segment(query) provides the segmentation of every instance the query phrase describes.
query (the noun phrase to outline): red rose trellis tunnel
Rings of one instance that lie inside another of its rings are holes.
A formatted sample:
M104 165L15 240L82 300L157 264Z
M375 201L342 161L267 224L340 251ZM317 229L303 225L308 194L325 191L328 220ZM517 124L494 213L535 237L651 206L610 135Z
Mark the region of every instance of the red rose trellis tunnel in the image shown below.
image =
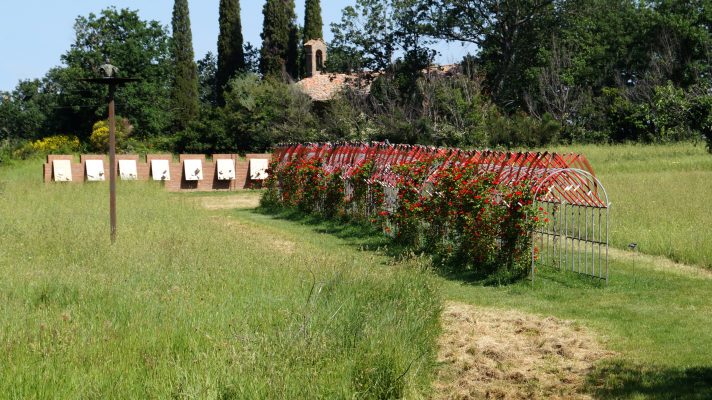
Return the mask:
M370 217L393 212L399 207L399 201L405 201L397 190L403 179L399 169L405 165L418 165L421 171L417 183L421 199L430 199L445 195L439 192L439 181L451 171L470 171L476 176L487 177L500 188L511 188L510 195L505 195L503 191L493 191L491 203L506 208L516 208L516 202L526 201L533 211L525 217L534 223L525 225L531 227L531 274L532 280L539 265L552 266L604 280L608 279L608 235L610 201L604 188L584 155L571 153L561 154L546 152L510 152L486 150L466 150L415 145L396 145L378 142L374 143L311 143L278 145L273 154L272 169L279 170L298 160L318 164L323 174L330 175L338 174L343 184L344 197L348 199L356 189L354 177L363 180L367 186L378 189L367 193L377 193L382 201L368 201L361 211ZM362 173L365 164L370 166L368 174ZM522 194L520 189L532 192Z

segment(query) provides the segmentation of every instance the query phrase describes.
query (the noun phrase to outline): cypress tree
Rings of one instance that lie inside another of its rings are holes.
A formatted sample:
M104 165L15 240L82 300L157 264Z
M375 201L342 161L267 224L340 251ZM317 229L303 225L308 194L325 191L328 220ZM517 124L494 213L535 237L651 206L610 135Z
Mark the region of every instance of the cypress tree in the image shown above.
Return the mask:
M320 0L306 0L305 7L304 34L303 36L304 42L314 39L323 39L323 24L321 14Z
M229 80L234 76L236 72L245 70L245 61L244 54L240 12L240 4L239 0L221 0L219 8L219 21L220 31L218 41L218 55L216 79L218 99L219 105L224 105L224 89Z
M188 0L175 0L172 19L173 38L172 43L172 53L174 65L174 80L172 90L172 98L174 110L174 116L175 130L180 131L186 129L191 121L197 116L199 108L198 89L198 79L197 66L194 59L188 4Z
M260 53L260 72L265 76L273 76L282 77L283 71L293 77L297 76L298 50L298 32L295 21L296 17L294 0L267 0L263 8L264 23L261 37L263 41Z

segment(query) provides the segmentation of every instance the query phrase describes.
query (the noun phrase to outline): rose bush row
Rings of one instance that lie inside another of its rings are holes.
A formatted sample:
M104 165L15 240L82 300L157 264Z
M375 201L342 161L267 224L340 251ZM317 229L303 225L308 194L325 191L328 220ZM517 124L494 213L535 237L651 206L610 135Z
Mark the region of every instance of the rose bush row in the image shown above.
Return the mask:
M459 271L468 270L484 276L495 277L499 280L512 280L526 275L531 262L531 242L534 228L546 218L543 211L534 206L534 194L528 181L521 180L504 184L498 181L495 175L479 172L476 164L454 165L447 168L435 168L443 159L405 163L391 167L389 184L384 185L373 178L377 169L373 160L364 160L345 176L342 171L329 172L319 157L308 159L298 157L292 160L271 165L263 202L264 206L295 208L307 213L317 213L326 218L347 221L369 222L377 225L398 244L429 252L437 256L440 264Z

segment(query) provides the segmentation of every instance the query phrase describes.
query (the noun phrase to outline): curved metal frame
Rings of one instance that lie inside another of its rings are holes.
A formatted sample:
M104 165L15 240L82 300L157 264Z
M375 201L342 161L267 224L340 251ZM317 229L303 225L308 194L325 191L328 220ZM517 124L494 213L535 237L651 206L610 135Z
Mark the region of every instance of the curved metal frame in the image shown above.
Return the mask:
M572 245L572 271L582 273L608 281L609 212L612 205L605 187L597 177L589 172L578 168L559 168L549 174L537 184L534 189L537 196L548 183L565 174L573 173L576 180L589 182L590 186L594 186L602 191L604 197L599 197L596 192L596 198L601 201L600 205L582 201L579 205L569 202L562 195L558 195L558 205L562 205L566 211L566 205L578 208L578 236L570 238ZM581 256L581 243L584 242L584 252L588 250L588 244L591 244L592 258L592 266L591 273L588 272L588 254L584 253L585 272L581 272L580 265L575 269L574 246L576 240L579 245L578 252L579 264ZM595 241L595 217L592 210L592 236L589 240L589 229L587 213L587 209L597 209L599 213L599 229L598 233L601 240ZM542 230L538 232L541 236L542 250L543 246L543 235L554 236L553 245L553 250L561 252L560 240L561 234L557 234L555 229L553 235L548 231L548 224L547 231ZM532 283L534 282L537 242L533 236L531 248L531 275ZM594 249L595 245L599 245L599 276L595 275L595 254ZM568 248L568 221L566 221L563 234L564 242L564 253ZM601 216L600 211L605 209L605 240L601 234ZM582 206L584 209L585 239L581 234L580 214ZM601 271L601 246L605 247L605 277ZM557 202L549 199L543 200L537 197L536 204L546 203L557 204ZM559 252L559 268L561 268L561 256ZM547 196L552 192L551 188L547 192ZM569 188L563 188L564 193ZM553 226L556 227L556 219ZM547 248L549 243L547 236Z

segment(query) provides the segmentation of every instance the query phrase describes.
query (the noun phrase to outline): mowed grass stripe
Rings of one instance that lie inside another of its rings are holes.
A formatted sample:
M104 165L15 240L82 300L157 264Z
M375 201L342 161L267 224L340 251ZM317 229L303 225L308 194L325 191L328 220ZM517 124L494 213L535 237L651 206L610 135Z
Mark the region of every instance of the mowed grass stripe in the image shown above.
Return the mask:
M333 236L310 232L294 224L251 213L210 212L198 209L190 197L174 196L151 184L119 184L119 240L115 246L109 245L107 185L43 185L38 178L36 161L0 169L0 182L5 183L0 199L0 308L0 398L157 398L176 397L213 398L341 398L390 396L425 397L430 390L440 302L434 278L413 265L384 265L384 258L355 250Z

